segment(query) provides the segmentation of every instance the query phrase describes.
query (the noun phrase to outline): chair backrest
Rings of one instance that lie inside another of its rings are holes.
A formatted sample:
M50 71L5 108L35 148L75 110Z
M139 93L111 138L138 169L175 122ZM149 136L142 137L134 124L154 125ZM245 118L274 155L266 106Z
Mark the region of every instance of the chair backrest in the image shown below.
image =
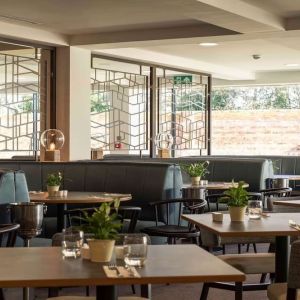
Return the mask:
M153 203L151 204L155 206L156 226L161 219L159 215L159 207L163 206L167 216L166 220L166 224L170 224L175 225L173 224L181 225L181 217L182 213L189 214L199 214L203 213L207 204L207 201L203 199L177 198L179 199L170 199Z
M141 211L141 207L129 206L119 206L118 210L118 214L123 225L121 232L129 233L133 233L135 230L136 225ZM64 213L67 215L68 225L71 227L78 226L82 225L82 220L80 219L84 216L84 212L88 214L88 215L92 215L97 207L92 207L94 208L86 208L69 210ZM113 213L114 212L116 211L112 209Z
M297 289L300 289L300 240L298 240L293 243L291 247L291 251L289 267L288 283L288 287L287 300L296 300L297 294Z
M15 245L17 233L17 231L20 226L19 224L0 224L0 247L14 247Z

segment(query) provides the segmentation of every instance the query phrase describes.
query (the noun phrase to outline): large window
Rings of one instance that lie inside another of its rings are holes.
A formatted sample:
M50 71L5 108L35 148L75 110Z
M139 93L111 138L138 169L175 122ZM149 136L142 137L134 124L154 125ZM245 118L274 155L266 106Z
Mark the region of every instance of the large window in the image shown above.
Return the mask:
M300 85L281 85L279 86L257 86L235 87L214 87L212 95L212 112L211 116L212 124L212 154L217 155L300 155Z
M49 51L39 48L20 46L14 44L0 43L0 159L25 156L35 156L39 154L39 138L41 129L46 128L47 98L50 94L48 81L49 67Z

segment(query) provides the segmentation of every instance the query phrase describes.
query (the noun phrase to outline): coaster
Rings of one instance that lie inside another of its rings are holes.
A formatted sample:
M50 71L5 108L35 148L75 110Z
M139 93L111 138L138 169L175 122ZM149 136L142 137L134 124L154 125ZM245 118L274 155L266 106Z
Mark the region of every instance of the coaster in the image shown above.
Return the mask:
M107 266L103 266L104 271L107 277L112 278L127 278L134 277L139 278L141 277L139 273L137 271L135 267L129 267L125 268L124 266L117 266L116 268L118 269L119 273L114 269L108 269L110 268L106 265Z

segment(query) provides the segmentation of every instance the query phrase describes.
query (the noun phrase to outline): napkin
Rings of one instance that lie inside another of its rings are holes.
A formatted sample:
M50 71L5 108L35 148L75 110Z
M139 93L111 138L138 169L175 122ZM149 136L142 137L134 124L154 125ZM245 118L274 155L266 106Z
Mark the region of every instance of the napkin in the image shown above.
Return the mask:
M131 267L117 266L118 269L121 274L121 276L117 274L117 271L113 269L109 269L108 266L103 266L104 271L107 277L112 278L119 278L123 277L126 278L131 277L135 277L139 278L141 277L140 275L135 268L136 267Z

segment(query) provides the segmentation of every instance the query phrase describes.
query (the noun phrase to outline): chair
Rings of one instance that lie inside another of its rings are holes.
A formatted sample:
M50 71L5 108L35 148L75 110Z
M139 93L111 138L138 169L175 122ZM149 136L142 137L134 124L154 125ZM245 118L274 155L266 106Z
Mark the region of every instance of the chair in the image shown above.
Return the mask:
M206 205L208 201L201 199L194 199L180 198L178 199L171 199L149 203L152 207L153 205L155 209L155 218L156 226L148 227L145 228L141 231L151 236L155 236L166 237L168 240L168 244L175 244L177 239L190 239L197 244L199 245L200 229L189 223L182 225L181 215L182 213L189 214L199 214L203 213ZM166 212L166 220L160 217L158 213L158 207L163 207ZM159 225L160 220L164 222L164 225Z
M289 188L276 188L264 189L259 191L262 195L263 207L266 207L267 205L266 201L268 197L288 197L290 196L292 192L292 188L288 187Z
M260 274L275 273L275 253L263 253L253 254L247 253L243 254L221 255L217 257L221 259L225 262L229 264L247 275L254 274ZM234 291L237 293L240 289L240 287L234 284L219 282L213 282L211 283L204 283L201 295L199 300L206 300L208 295L209 289L210 287L229 290ZM242 291L266 290L269 283L262 282L255 284L242 284Z
M287 283L275 283L271 284L268 288L267 295L270 300L300 300L300 294L298 290L300 288L300 241L298 240L292 244L291 249L288 279Z
M3 247L14 247L16 241L17 233L18 228L19 230L20 225L18 224L0 224L0 246ZM5 299L4 294L2 289L0 287L0 300L4 300Z
M118 209L118 214L124 226L122 228L123 232L133 233L135 230L136 225L141 211L141 207L129 206L120 206ZM93 208L83 208L67 210L65 212L69 226L82 225L82 222L80 218L84 216L84 212L90 214L94 213L95 207L91 207Z

